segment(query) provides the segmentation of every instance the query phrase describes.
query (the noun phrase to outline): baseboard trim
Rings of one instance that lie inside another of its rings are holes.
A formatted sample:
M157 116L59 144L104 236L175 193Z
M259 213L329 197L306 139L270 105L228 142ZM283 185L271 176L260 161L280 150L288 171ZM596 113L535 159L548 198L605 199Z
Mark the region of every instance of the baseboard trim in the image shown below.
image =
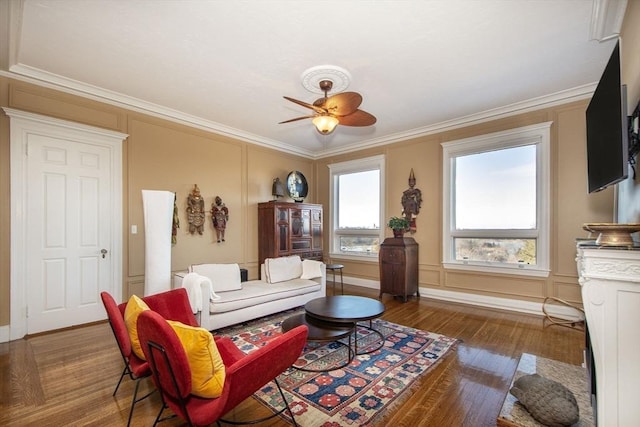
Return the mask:
M10 341L10 328L9 324L4 326L0 326L0 343L4 343Z
M421 297L434 299L482 307L529 314L544 316L542 309L542 303L533 302L515 299L495 297L454 291L443 290L421 287L420 292ZM546 312L555 317L572 321L581 321L585 319L572 308L558 305L547 305ZM374 289L379 289L379 282L377 281L344 276L344 283Z

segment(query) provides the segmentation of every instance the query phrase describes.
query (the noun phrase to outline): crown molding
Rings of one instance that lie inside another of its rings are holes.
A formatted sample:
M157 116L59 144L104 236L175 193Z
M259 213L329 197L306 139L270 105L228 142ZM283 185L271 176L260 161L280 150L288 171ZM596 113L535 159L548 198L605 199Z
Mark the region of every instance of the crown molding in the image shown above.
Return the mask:
M260 146L312 159L316 159L343 154L455 129L559 104L589 98L595 89L595 84L578 87L553 94L442 122L344 146L313 151L274 140L145 101L119 93L107 90L17 63L22 15L25 0L0 0L0 75L109 104L229 137ZM590 37L601 42L618 37L623 22L628 0L593 0L590 33Z
M11 66L17 62L17 54L19 46L19 36L21 31L23 4L23 0L9 0L5 1L0 1L0 70L8 70Z
M11 67L10 73L0 70L0 75L94 100L182 124L188 126L234 138L242 141L314 160L380 146L491 121L544 108L590 98L596 87L596 83L581 86L574 88L462 117L438 123L348 145L314 152L263 137L155 104L132 97L69 79L28 66L19 64Z
M627 0L593 0L593 4L590 31L590 36L591 40L597 40L603 42L615 38L619 36L625 13L627 5Z
M223 135L261 146L299 155L311 159L315 153L298 147L289 145L208 120L136 98L64 77L22 64L18 64L11 67L9 72L0 70L0 75L17 80L23 81L40 86L124 108L199 129Z
M343 154L368 148L376 147L402 141L470 126L536 110L590 98L595 90L597 83L593 83L516 103L443 122L398 133L348 146L326 150L316 154L316 158L320 158Z

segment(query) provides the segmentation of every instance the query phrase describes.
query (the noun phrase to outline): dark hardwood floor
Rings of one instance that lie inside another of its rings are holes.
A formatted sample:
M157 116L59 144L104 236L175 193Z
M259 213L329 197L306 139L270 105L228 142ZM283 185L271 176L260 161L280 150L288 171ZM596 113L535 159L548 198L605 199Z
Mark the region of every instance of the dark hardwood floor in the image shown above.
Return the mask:
M481 308L426 299L410 299L406 304L387 295L382 298L387 308L383 318L390 321L455 337L461 341L457 348L420 380L414 392L398 406L389 411L379 425L408 426L494 426L521 354L528 353L576 365L583 362L584 332L565 327L546 324L541 317ZM112 393L122 368L122 361L107 322L36 336L0 344L0 426L125 426L135 383L125 378L116 397ZM137 405L132 426L151 426L160 404L157 394ZM253 399L248 399L226 417L238 421L268 415L269 411ZM345 293L377 298L377 291L345 285ZM277 418L259 425L266 426L280 426L288 424ZM151 388L150 381L145 381L141 387L142 394ZM177 419L161 424L168 426L182 425Z

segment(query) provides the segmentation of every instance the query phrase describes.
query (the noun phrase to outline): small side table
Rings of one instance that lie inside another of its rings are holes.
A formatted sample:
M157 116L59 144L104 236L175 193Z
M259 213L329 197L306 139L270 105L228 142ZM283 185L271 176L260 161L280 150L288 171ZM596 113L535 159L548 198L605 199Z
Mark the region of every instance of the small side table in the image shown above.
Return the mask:
M326 265L326 270L331 270L333 273L333 295L336 295L335 291L336 283L336 270L340 271L341 283L341 292L344 296L343 272L342 274L342 271L345 265L339 264L330 264Z

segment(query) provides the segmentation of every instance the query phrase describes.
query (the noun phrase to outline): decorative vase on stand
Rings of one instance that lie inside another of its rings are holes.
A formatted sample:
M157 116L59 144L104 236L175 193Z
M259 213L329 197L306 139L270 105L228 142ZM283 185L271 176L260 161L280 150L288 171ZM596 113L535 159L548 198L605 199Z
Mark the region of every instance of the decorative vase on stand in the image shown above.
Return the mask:
M403 238L405 231L404 229L392 229L394 238Z

